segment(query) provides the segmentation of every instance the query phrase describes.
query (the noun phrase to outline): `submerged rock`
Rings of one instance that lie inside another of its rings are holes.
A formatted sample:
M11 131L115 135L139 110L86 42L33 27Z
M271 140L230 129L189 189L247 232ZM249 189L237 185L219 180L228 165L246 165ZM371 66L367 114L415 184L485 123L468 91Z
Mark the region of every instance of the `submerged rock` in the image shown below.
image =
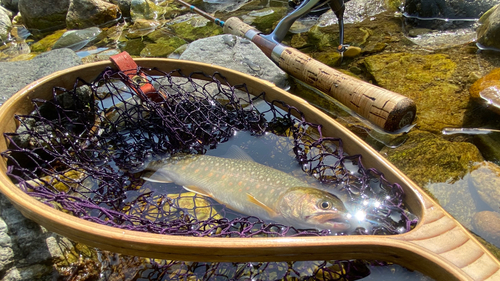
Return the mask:
M36 42L31 45L31 51L34 52L44 52L50 50L59 39L66 31L64 28L63 30L59 30L51 34L46 36L40 40Z
M438 137L431 133L420 131L412 131L408 133L409 138L404 144L395 149L385 148L381 151L391 163L395 165L419 185L424 186L429 183L446 182L453 182L465 176L470 167L471 163L484 161L479 151L473 144L466 142L451 142Z
M140 38L149 34L155 31L161 23L160 22L155 20L138 19L134 21L133 25L129 26L129 27L126 33L126 37L130 39L139 38Z
M68 29L80 29L98 26L104 26L114 22L121 17L120 9L116 5L100 0L71 0L66 19L66 24Z
M164 19L164 15L170 10L167 6L163 6L157 5L157 1L143 0L132 0L130 3L130 15L133 21L140 19L153 20L157 20Z
M199 15L189 14L182 16L178 17L168 25L174 32L178 36L188 41L193 41L201 38L205 38L221 34L223 33L222 29L218 25Z
M481 18L482 24L477 30L477 42L487 47L491 47L495 48L500 49L500 5L495 6L488 14Z
M275 24L279 21L286 15L288 11L286 7L270 7L259 10L252 11L247 14L242 16L242 20L246 23L252 25L260 31L267 34L271 32Z
M186 41L178 37L174 36L167 36L159 39L154 43L148 44L141 50L140 55L143 57L167 57L179 47L187 43Z
M30 31L39 30L43 32L56 30L57 29L61 29L66 27L66 15L70 4L70 0L61 0L57 1L49 0L19 0L19 10L22 16L23 22Z
M451 182L435 183L430 184L425 187L438 201L441 206L457 220L470 230L472 227L473 218L477 211L477 206L470 188L469 187L469 180L470 176L468 173L464 178L452 183Z
M450 81L455 73L457 66L447 55L439 54L423 55L404 53L393 53L369 56L365 58L364 62L368 71L374 78L377 84L382 87L404 95L414 100L417 107L418 126L423 130L439 132L445 127L459 127L462 125L467 105L469 101L467 96L461 97L456 95L460 91L460 87Z
M97 27L91 27L86 29L78 30L71 30L64 33L57 41L54 45L52 49L67 48L71 49L74 51L78 51L84 47L90 42L96 38L102 31Z
M266 56L262 52L253 42L233 35L220 35L202 39L192 42L180 57L180 59L196 61L222 66L242 72L257 77L270 81L281 87L286 87L287 83L287 74L277 66Z
M500 113L500 68L494 69L486 75L477 80L469 89L469 93L471 97L495 112Z
M496 212L488 211L484 211L476 214L473 221L474 229L479 235L489 242L493 244L498 247L500 247L500 213Z
M482 162L473 167L473 170L470 175L470 180L471 184L476 190L482 200L487 203L490 208L496 211L500 211L500 167L492 162Z

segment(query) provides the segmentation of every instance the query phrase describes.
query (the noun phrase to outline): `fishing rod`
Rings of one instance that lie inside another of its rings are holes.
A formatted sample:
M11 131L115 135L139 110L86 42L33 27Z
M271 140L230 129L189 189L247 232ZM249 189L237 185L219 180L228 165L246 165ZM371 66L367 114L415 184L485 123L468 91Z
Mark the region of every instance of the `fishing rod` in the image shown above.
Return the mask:
M358 79L343 73L328 66L293 48L280 43L295 20L306 12L317 6L319 0L304 0L296 10L283 18L272 33L268 35L264 35L258 30L235 17L223 21L182 0L176 0L181 4L222 27L225 33L239 36L250 40L258 46L263 52L267 56L281 68L298 79L326 93L369 121L386 131L393 132L400 130L411 124L416 116L416 106L413 100L402 95ZM342 17L344 6L342 0L330 0L331 9L340 9L334 13L341 15L339 22L342 31L343 27ZM342 53L346 48L341 37L341 43L338 49Z

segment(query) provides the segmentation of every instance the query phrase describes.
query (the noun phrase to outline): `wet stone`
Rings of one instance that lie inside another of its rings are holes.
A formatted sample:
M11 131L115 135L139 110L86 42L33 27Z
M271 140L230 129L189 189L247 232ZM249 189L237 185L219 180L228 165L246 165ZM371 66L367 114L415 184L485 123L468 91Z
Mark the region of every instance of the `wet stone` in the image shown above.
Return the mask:
M491 209L498 211L500 210L500 166L497 165L491 162L482 162L473 167L471 174L470 180L472 185L477 191L480 197L484 202L488 204Z
M496 68L487 74L476 81L469 89L469 94L475 101L493 111L500 114L500 68Z
M74 51L78 51L84 47L90 42L96 38L102 31L97 27L91 27L86 29L78 30L71 30L64 33L57 41L54 45L52 49L67 48L71 49Z
M59 39L66 31L65 29L61 30L58 30L53 33L46 36L40 40L36 42L31 45L31 51L34 52L45 52L51 49L54 45Z
M424 186L429 183L455 181L465 176L470 167L471 163L484 161L478 149L473 144L466 142L451 142L443 139L431 133L422 131L415 130L408 133L408 140L402 145L394 149L386 148L382 149L381 153L386 155L387 159L394 164L419 185Z
M500 213L491 211L484 211L477 213L474 217L473 223L474 225L474 229L482 238L500 248Z
M462 224L470 230L472 227L473 216L477 213L476 203L474 199L473 194L469 186L469 181L470 175L466 175L464 178L452 183L448 182L428 184L425 188L436 198L441 206L456 219Z
M180 59L196 61L223 66L232 69L254 76L270 81L281 87L286 87L287 83L287 74L279 68L266 56L262 52L256 45L248 40L237 37L233 35L220 35L202 39L192 42L180 57ZM234 41L234 44L227 44L228 41Z
M68 29L80 29L98 26L102 27L113 23L121 17L120 9L116 5L100 0L71 0L71 1L66 18L66 24Z
M66 15L70 4L70 0L61 0L57 1L49 0L19 0L19 10L22 15L23 22L30 31L37 30L42 32L46 32L64 28L66 27Z

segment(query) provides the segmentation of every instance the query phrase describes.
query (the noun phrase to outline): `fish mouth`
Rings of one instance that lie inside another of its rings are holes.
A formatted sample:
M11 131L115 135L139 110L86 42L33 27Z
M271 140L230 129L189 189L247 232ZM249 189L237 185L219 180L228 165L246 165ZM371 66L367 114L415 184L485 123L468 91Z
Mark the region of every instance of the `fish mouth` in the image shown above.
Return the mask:
M329 229L337 231L348 230L351 226L349 222L345 217L344 215L338 214L333 214L327 213L325 214L319 214L305 217L306 221L309 221L314 223L318 228L325 229Z

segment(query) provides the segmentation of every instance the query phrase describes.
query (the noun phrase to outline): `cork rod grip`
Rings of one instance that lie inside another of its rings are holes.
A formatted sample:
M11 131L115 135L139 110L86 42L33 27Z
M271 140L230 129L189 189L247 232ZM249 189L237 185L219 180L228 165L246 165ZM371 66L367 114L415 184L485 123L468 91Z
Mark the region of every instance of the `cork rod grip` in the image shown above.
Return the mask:
M347 75L328 66L291 47L287 47L282 53L279 59L278 63L280 67L292 75L310 85L328 94L360 115L387 131L395 131L407 125L411 124L416 114L416 105L412 100L399 94Z
M278 58L272 54L272 49L279 45L272 42L259 35L256 29L233 16L227 20L224 26L224 32L248 38L247 35L252 34L251 40L267 55L285 71L308 84L326 93L334 98L371 122L387 131L396 131L413 122L416 114L416 105L412 100L399 94L347 75L328 66L293 48L284 46L279 44L280 49L284 49Z

